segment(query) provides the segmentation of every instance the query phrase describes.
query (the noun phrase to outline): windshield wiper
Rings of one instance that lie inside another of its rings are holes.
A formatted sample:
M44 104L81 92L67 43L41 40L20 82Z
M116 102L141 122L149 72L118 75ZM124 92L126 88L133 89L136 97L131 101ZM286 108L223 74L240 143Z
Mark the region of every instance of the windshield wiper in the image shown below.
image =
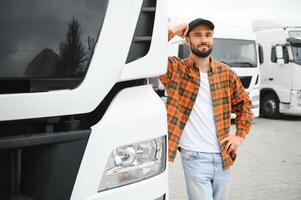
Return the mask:
M254 68L255 67L252 63L248 62L232 62L230 63L231 67L250 67Z

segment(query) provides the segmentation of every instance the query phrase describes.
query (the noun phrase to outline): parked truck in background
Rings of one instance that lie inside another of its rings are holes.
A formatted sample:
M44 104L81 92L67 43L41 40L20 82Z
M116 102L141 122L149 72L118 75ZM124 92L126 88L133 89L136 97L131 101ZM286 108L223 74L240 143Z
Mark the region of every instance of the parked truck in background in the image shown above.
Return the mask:
M25 1L3 0L0 7L0 145L0 199L37 200L71 199L76 200L91 199L95 200L140 199L159 200L168 199L167 154L167 123L165 106L146 79L158 76L166 72L167 58L167 3L163 0L101 0L97 1L87 0L43 1L29 0Z
M214 32L214 40L213 49L211 55L216 59L229 65L236 72L240 79L244 87L249 94L250 98L252 102L252 110L255 117L259 117L259 78L260 80L259 71L259 59L258 55L259 47L256 42L255 36L252 32L251 28L241 27L236 26L232 25L226 26L217 23ZM190 52L189 48L185 42L182 38L177 37L170 41L169 51L169 55L177 56L181 58L187 58ZM232 117L233 119L235 115L233 113Z
M260 111L265 117L272 118L278 118L282 114L301 115L301 78L300 80L301 72L301 26L287 26L271 21L258 20L253 22L252 26L255 33L257 41L263 48L263 52L264 62L260 65L261 83L260 96L261 100Z

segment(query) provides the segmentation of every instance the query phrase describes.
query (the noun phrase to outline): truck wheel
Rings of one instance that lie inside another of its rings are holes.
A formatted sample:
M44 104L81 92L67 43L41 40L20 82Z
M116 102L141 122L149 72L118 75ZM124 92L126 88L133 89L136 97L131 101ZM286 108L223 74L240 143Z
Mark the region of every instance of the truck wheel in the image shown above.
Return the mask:
M282 115L279 112L279 101L277 97L273 94L269 94L265 96L264 97L261 102L261 109L264 116L264 117L269 118L276 119L274 118L278 118Z

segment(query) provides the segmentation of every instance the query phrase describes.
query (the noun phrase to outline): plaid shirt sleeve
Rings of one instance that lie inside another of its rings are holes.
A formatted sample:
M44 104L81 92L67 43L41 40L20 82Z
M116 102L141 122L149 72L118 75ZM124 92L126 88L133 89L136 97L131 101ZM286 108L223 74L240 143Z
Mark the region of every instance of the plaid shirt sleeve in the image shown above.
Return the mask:
M166 88L168 88L169 83L171 79L173 73L175 73L175 70L178 64L178 61L176 57L169 57L168 60L167 72L164 74L160 76L159 77L159 78L161 82L164 86Z
M248 94L245 90L240 80L237 75L234 71L230 70L231 91L231 104L232 110L236 115L236 135L240 136L244 138L245 138L248 133L250 129L251 123L252 123L254 119L253 114L251 110L252 104L249 98Z
M173 69L176 67L178 61L177 60L175 57L169 57L168 60L167 72L164 74L160 76L159 77L159 78L161 82L164 86L166 89L168 85L169 84L169 80L171 80L172 73L176 70ZM172 39L174 37L174 33L173 32L169 30L168 35L168 41Z

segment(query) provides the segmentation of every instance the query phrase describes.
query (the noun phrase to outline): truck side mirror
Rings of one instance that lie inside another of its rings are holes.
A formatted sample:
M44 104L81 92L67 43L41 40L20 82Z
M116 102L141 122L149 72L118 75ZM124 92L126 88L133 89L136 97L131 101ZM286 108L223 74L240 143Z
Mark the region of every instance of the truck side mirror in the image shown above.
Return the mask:
M277 45L276 48L276 58L279 59L283 58L283 49L281 45Z
M264 52L263 54L263 48L259 43L258 47L259 61L260 64L263 64L264 60L264 54L263 56Z
M277 63L280 64L284 64L283 53L283 47L281 45L277 45L276 48L276 53Z
M190 51L189 46L184 43L180 44L179 43L178 53L178 57L182 59L184 59L188 57L190 53Z

